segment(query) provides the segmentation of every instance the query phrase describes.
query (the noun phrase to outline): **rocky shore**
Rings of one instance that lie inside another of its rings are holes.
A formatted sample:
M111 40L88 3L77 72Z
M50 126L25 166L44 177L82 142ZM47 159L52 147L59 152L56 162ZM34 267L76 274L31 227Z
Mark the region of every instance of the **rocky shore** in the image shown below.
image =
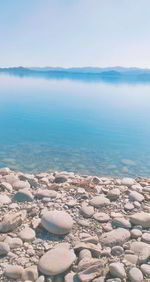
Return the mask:
M11 281L42 282L86 282L91 281L98 282L129 281L133 282L150 281L150 178L112 178L81 175L65 172L45 172L36 174L36 175L13 171L8 168L0 168L0 281L7 282Z

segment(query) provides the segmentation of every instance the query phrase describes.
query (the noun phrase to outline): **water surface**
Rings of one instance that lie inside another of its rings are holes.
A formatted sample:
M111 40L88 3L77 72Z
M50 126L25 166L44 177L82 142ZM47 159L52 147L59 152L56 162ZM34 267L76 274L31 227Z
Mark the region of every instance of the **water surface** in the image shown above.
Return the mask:
M123 176L150 175L150 83L122 83L107 81L99 81L64 79L37 77L24 77L10 76L6 74L0 74L0 167L7 166L13 169L18 169L23 171L62 170L73 171L85 174Z

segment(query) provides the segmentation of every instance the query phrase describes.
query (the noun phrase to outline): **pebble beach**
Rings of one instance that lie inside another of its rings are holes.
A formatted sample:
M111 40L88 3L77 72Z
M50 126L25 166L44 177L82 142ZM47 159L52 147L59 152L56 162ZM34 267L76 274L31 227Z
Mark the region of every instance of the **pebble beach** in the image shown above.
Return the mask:
M132 178L102 177L76 174L72 172L66 172L50 171L33 174L25 173L17 171L13 171L8 168L0 168L0 281L7 282L17 281L34 282L88 282L92 281L97 282L123 282L128 281L135 282L150 281L150 178L142 177Z

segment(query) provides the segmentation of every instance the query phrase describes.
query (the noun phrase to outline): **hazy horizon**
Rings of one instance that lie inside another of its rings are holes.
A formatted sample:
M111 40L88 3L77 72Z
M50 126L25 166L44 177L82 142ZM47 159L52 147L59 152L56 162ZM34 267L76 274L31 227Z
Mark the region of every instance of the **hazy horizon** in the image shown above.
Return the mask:
M150 18L149 16L150 4L149 0L138 1L136 0L100 0L78 0L74 1L64 0L41 0L21 0L23 1L15 0L2 0L0 3L0 34L1 38L0 57L0 63L1 67L11 67L16 66L33 67L43 67L47 66L56 67L96 67L111 67L118 66L127 67L150 68L149 52L150 48L150 39L149 34Z

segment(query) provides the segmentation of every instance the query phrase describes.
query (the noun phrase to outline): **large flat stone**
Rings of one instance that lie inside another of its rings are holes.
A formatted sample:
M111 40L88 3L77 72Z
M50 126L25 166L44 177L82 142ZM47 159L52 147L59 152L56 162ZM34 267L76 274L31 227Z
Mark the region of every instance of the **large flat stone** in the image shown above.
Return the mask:
M43 255L39 262L38 267L41 272L42 273L46 275L55 275L63 273L70 268L70 267L76 259L76 257L73 250L71 250L63 244L59 244L58 246L53 249L49 251Z

